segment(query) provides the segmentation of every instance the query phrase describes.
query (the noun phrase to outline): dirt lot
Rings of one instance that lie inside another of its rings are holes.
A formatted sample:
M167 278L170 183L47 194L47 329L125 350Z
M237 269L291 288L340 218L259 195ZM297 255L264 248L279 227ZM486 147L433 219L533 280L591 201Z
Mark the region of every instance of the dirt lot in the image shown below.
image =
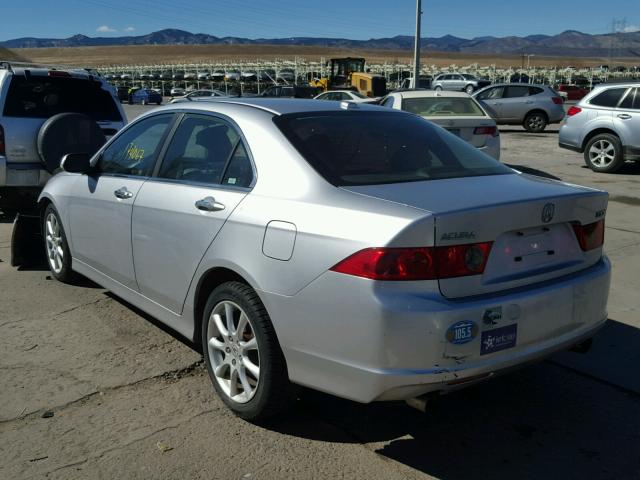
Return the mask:
M595 174L583 167L581 156L557 148L557 128L536 136L511 127L502 131L503 161L530 172L556 176L567 181L603 188L610 192L605 247L614 264L609 323L597 337L592 351L585 355L565 352L537 365L443 398L426 416L400 403L361 405L306 391L286 418L260 427L233 417L216 397L197 352L161 325L88 281L72 286L53 281L45 269L16 269L9 267L10 222L0 226L0 479L52 478L247 479L321 478L406 479L442 478L525 479L553 478L640 479L640 276L640 165L631 165L618 175ZM132 107L128 115L135 115L145 107Z
M305 46L237 45L161 45L143 46L130 46L14 49L14 52L35 62L87 66L193 63L208 61L246 61L282 59L294 60L297 56L310 61L318 61L322 58L343 57L348 56L365 57L369 63L388 62L411 63L413 54L412 50L351 49ZM422 64L427 65L448 66L452 64L465 65L476 63L483 66L520 67L523 58L518 55L501 55L497 56L448 52L423 51L422 56ZM535 66L597 66L609 61L603 58L558 57L534 56L530 58L530 65ZM618 59L615 63L634 65L635 59Z

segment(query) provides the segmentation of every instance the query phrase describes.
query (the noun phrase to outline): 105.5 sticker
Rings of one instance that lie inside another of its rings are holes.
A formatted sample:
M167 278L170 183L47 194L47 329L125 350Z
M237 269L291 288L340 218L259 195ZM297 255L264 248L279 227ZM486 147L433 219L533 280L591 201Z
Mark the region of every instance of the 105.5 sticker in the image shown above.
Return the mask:
M457 322L449 327L446 332L446 338L450 343L458 345L467 343L473 340L478 335L478 326L474 321L467 320Z

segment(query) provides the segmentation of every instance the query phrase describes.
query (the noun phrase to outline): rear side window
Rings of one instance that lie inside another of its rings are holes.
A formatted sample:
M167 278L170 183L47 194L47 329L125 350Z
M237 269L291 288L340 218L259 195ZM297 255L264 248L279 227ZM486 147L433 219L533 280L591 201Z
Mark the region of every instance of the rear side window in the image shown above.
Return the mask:
M640 109L640 100L638 90L639 89L635 88L631 90L624 98L620 104L618 108L631 109Z
M421 98L404 98L402 102L402 110L423 116L484 116L484 112L480 108L473 99L466 97L425 97Z
M504 98L516 98L528 96L530 95L530 91L528 86L508 86L505 91Z
M96 121L112 121L121 122L122 118L111 93L103 89L100 82L74 78L37 76L33 75L28 78L20 75L14 75L11 80L3 114L8 117L47 118L63 112L69 112L86 114Z
M589 103L593 105L608 107L615 107L619 102L622 97L622 95L626 92L627 88L612 88L606 90L599 94L594 97Z
M239 141L239 135L232 127L222 120L217 118L199 115L189 115L184 118L173 137L165 155L158 177L162 178L212 184L219 183L227 163Z
M539 87L529 87L529 94L530 96L539 94L543 92L545 90Z
M283 115L273 118L275 123L294 146L319 174L335 186L396 183L460 177L514 173L513 171L452 134L419 117L402 113L340 111L336 112L315 112Z

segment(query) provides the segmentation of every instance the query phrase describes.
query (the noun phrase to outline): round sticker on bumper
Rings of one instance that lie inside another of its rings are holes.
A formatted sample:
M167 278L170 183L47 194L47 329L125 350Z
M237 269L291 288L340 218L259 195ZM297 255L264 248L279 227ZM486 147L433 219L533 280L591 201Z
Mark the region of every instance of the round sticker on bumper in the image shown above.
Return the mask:
M460 321L450 326L446 333L446 338L450 343L459 345L467 343L473 340L478 335L478 327L476 323L468 320L469 321Z

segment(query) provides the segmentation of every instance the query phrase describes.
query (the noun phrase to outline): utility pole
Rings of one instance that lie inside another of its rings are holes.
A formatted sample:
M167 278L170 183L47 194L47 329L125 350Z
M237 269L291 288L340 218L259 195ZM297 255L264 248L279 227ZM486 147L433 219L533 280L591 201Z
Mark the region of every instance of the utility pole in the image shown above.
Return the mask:
M420 50L421 28L421 0L416 0L416 25L415 34L414 57L414 66L413 79L411 87L415 89L419 87L420 61Z

